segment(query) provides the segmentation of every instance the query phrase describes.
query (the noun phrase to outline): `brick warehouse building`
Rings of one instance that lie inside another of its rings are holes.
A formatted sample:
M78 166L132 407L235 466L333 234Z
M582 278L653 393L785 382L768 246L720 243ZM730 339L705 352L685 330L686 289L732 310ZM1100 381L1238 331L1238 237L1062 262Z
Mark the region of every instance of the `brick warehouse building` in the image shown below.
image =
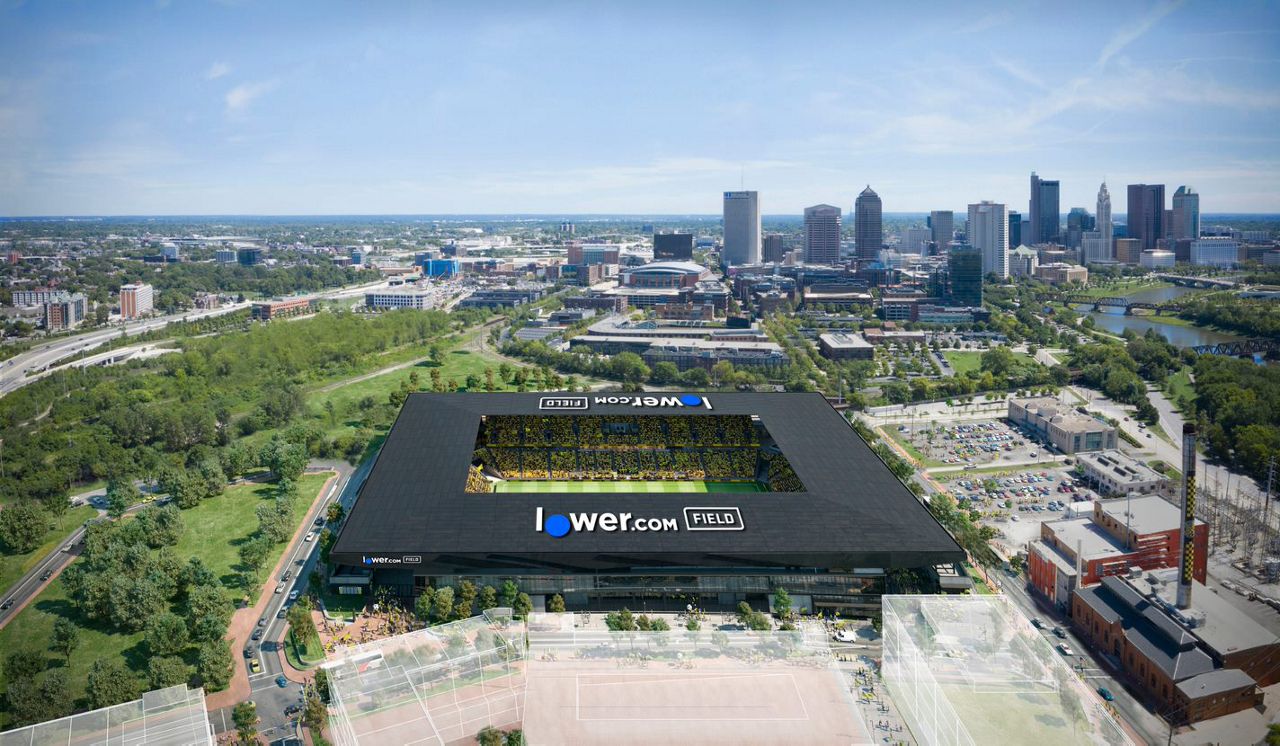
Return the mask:
M1174 567L1179 564L1180 509L1156 494L1138 497L1096 500L1090 517L1046 522L1041 524L1041 537L1028 546L1028 577L1034 589L1057 608L1064 611L1070 607L1072 593L1077 588L1095 585L1107 576L1126 574L1133 566L1146 571ZM1195 526L1195 560L1194 577L1198 582L1205 583L1208 540L1208 525L1197 520Z

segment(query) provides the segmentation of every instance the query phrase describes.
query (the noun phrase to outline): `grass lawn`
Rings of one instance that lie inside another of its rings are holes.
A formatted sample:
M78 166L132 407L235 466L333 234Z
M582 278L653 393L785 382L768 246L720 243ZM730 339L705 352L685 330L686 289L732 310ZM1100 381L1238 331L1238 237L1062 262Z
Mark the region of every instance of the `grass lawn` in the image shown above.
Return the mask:
M1096 298L1101 297L1124 297L1144 291L1173 287L1172 283L1162 282L1127 281L1111 284L1089 287L1081 291L1073 291L1073 294Z
M906 433L899 432L891 426L882 429L882 432L889 437L896 443L903 447L907 452L921 464L927 468L937 467L946 465L944 462L933 459L927 458L915 445L911 443Z
M273 499L275 485L251 483L229 487L222 496L206 501L182 513L186 531L174 550L179 557L199 556L224 584L231 585L235 580L239 546L256 531L257 523L255 509L262 501ZM300 522L329 474L304 474L298 481L298 488L293 501L295 520ZM273 549L264 566L269 569L274 566L286 544L281 542ZM249 595L256 598L257 592Z
M529 480L525 481L503 481L495 484L495 492L518 493L728 493L751 493L763 491L761 486L753 482L724 482L702 481L679 482L669 481L572 481Z
M60 580L56 579L39 596L0 632L0 651L26 649L46 652L50 666L63 664L61 658L48 651L53 624L58 617L70 618L79 628L80 644L70 658L69 678L72 696L82 698L89 669L97 658L118 658L144 678L149 655L143 633L123 634L81 617L73 607ZM183 512L184 533L173 551L181 560L198 555L224 583L233 580L238 559L238 546L257 529L254 509L261 501L272 497L272 485L246 484L228 488L224 494ZM303 521L303 512L315 498L328 474L308 475L300 477L294 505L297 521ZM267 560L267 567L274 566L285 546L281 542ZM195 651L193 647L184 654L188 664L195 664ZM8 685L0 669L0 686Z
M97 515L96 510L87 505L69 509L62 517L57 519L52 529L47 533L43 542L33 551L22 554L0 556L0 589L6 590L50 552L56 548L71 533L80 525Z
M976 692L970 687L952 684L942 687L946 698L958 712L967 713L965 723L971 737L978 743L1008 743L1010 734L1033 734L1037 746L1067 746L1087 742L1085 735L1091 731L1083 720L1074 727L1068 720L1057 693L1012 693L1008 692L990 693Z
M969 351L943 350L942 353L957 375L963 375L971 370L980 370L981 358L984 351ZM1024 353L1014 352L1014 358L1018 364L1037 365L1033 357Z
M318 639L312 640L309 645L298 645L295 636L290 632L287 637L285 646L287 659L291 665L300 670L312 667L325 660L324 652Z
M1196 396L1191 377L1192 370L1188 365L1166 378L1164 389L1167 397L1176 406L1179 400L1184 397L1189 401L1194 401Z
M364 609L370 599L368 595L344 595L331 592L327 588L322 596L325 611L329 616L351 622L355 620L356 615Z

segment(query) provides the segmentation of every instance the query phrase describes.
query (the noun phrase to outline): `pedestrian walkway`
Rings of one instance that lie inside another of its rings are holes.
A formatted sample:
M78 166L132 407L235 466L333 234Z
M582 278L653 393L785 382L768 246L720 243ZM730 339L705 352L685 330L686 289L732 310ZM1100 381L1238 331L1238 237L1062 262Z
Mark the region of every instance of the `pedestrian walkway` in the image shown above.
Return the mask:
M861 655L855 664L844 670L851 694L858 705L858 709L867 724L867 729L873 736L876 743L890 744L894 746L913 746L917 743L906 724L905 718L899 713L896 705L889 696L879 676L875 662Z

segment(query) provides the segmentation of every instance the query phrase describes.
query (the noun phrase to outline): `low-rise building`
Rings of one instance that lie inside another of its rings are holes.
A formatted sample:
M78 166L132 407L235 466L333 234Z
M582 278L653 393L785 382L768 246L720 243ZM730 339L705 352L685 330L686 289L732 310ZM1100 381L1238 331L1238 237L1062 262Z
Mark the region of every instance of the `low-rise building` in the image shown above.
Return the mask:
M1076 510L1071 518L1041 523L1041 537L1028 545L1028 577L1031 585L1041 596L1061 610L1068 611L1075 588L1096 584L1104 577L1128 573L1131 569L1156 570L1178 566L1179 561L1181 515L1178 507L1159 496L1149 495L1123 499L1093 501L1090 514ZM1206 577L1208 525L1198 519L1195 524L1195 548L1194 577L1202 582Z
M719 361L727 361L737 368L752 368L777 369L789 363L789 358L778 344L771 342L736 342L708 339L704 340L655 340L641 356L651 366L660 362L672 362L681 371L699 367L709 370Z
M410 309L424 310L432 308L437 295L432 291L413 289L369 292L365 293L365 307L377 310Z
M1058 285L1074 281L1088 283L1088 271L1086 267L1060 262L1051 262L1043 264L1036 268L1035 277L1051 284Z
M1077 412L1052 396L1009 400L1007 417L1012 422L1026 427L1043 440L1063 453L1072 454L1080 452L1113 449L1117 448L1117 433L1115 428L1090 416Z
M13 290L11 294L12 305L16 307L34 307L41 306L56 299L61 295L65 295L66 291L59 290L55 288L38 288L27 290Z
M1039 264L1039 252L1024 245L1020 245L1008 253L1008 257L1010 276L1016 276L1033 277Z
M536 301L543 296L544 292L541 288L530 288L528 289L487 289L477 290L459 303L459 307L469 308L516 307Z
M1190 262L1194 265L1224 267L1232 267L1240 262L1240 245L1238 241L1228 237L1202 237L1191 242L1190 251Z
M926 334L922 331L897 330L877 327L870 327L863 330L862 335L869 343L875 345L898 344L923 344L926 340Z
M1101 495L1152 494L1172 494L1174 484L1170 479L1136 458L1117 449L1077 454L1077 463L1083 472L1085 479L1092 483Z
M270 321L277 318L295 316L308 313L312 310L313 300L306 298L293 298L291 299L275 300L254 303L251 307L251 318L255 320Z
M1079 588L1074 593L1071 616L1072 626L1087 644L1117 660L1129 679L1159 703L1158 710L1176 722L1190 723L1261 706L1264 697L1260 687L1280 681L1280 639L1199 582L1192 582L1190 608L1176 608L1177 570L1173 569L1106 577L1097 585Z
M595 309L603 312L622 313L627 309L627 301L623 297L604 295L584 295L563 298L562 302L565 309Z
M834 332L819 334L820 351L823 356L833 360L854 359L863 359L870 360L874 358L874 346L860 335L850 332Z
M88 308L88 301L82 293L71 293L63 291L51 296L43 305L43 322L45 330L49 332L71 329L77 327L85 318Z

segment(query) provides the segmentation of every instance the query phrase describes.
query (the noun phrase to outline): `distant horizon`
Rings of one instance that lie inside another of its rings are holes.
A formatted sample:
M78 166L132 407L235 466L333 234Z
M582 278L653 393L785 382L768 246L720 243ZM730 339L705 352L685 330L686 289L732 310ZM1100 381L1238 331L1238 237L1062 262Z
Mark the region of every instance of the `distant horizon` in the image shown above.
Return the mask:
M214 220L227 219L263 220L276 219L285 220L400 219L431 220L435 219L572 221L577 220L678 220L721 221L722 215L710 213L464 213L299 213L295 214L251 213L216 213L200 214L171 213L108 214L24 215L0 216L0 222L141 221ZM1280 212L1205 212L1200 215L1203 223L1210 219L1251 218L1274 219L1280 221ZM887 211L882 213L884 218L904 218L927 217L933 211ZM802 213L762 213L761 220L803 220ZM1127 223L1127 213L1112 213L1113 222ZM966 215L966 209L951 210L958 216ZM852 212L843 212L842 216L851 218L846 223L851 222ZM1064 221L1070 213L1059 213ZM1025 216L1025 211L1017 211Z

